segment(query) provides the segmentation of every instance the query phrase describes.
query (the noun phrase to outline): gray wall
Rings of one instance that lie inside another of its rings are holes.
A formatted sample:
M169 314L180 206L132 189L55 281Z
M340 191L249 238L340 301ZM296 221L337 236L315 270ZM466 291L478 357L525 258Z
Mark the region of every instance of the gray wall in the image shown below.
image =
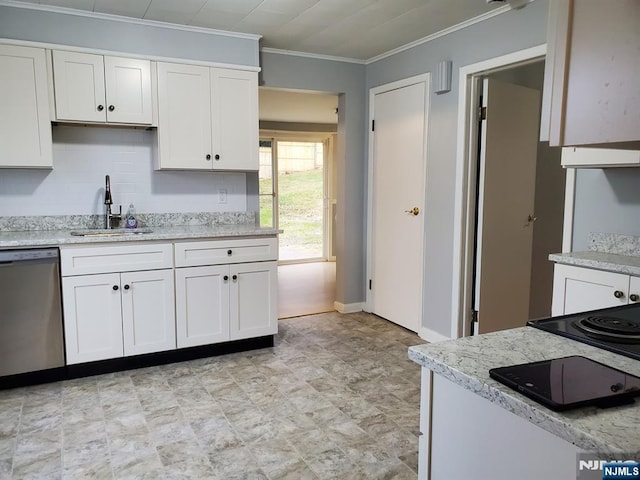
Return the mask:
M367 66L367 89L424 72L435 73L439 62L445 60L453 60L452 91L441 95L431 94L427 160L426 201L428 207L425 213L426 235L425 268L425 317L422 325L443 335L451 335L451 295L453 262L454 196L456 172L456 147L458 100L458 69L463 66L541 44L546 43L547 1L537 0L522 9L508 12L371 64Z
M640 168L610 168L606 169L577 169L574 216L573 251L589 250L588 235L592 232L599 232L625 234L640 236Z
M365 126L364 113L366 108L365 79L365 65L263 52L261 56L261 86L294 89L338 94L338 130L335 161L336 173L337 222L336 229L336 301L347 305L362 302L364 298L364 250L365 186Z
M177 29L123 22L28 9L0 6L0 38L7 38L123 52L134 54L254 66L259 65L258 39L243 38L200 33Z

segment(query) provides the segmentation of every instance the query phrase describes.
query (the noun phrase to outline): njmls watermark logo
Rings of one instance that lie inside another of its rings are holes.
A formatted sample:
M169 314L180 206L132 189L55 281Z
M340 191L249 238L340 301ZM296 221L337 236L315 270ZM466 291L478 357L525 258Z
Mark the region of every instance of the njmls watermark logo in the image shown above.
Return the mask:
M634 458L638 458L637 454L633 455L620 454L613 456L604 454L584 453L580 453L577 459L577 480L640 480L640 463Z

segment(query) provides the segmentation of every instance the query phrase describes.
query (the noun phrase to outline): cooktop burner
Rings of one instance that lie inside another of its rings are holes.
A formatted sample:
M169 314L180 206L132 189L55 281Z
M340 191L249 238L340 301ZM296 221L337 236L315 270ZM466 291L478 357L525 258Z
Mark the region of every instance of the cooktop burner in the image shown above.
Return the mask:
M576 328L584 332L588 335L618 343L640 343L640 321L613 316L603 315L590 315L585 317L577 319L573 324Z
M640 360L640 303L635 304L561 316L529 321L528 325L587 344Z

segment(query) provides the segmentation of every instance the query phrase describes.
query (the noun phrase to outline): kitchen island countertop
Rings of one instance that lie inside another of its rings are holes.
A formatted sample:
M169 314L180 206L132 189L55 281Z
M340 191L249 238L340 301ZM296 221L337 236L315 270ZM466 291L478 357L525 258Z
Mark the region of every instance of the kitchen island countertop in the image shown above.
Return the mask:
M152 233L134 234L133 232L115 236L79 236L71 235L71 232L80 229L57 230L0 231L0 248L43 247L78 244L113 243L122 242L191 240L213 238L278 235L282 231L272 228L260 227L250 224L230 224L232 225L194 226L189 225L177 226L154 226L148 227Z
M555 412L543 406L490 378L489 369L498 367L532 362L574 355L584 356L640 377L640 361L616 354L530 327L522 327L515 329L429 344L420 345L409 348L409 358L427 369L484 398L508 411L586 451L596 451L606 453L640 453L640 401L634 404L605 409L588 407L562 412Z

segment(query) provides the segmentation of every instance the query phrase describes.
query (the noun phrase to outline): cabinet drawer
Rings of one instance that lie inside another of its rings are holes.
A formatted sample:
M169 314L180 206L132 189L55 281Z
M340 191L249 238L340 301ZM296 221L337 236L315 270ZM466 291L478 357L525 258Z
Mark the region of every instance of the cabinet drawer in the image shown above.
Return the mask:
M182 267L236 263L277 260L277 239L273 237L266 237L262 238L229 240L218 240L175 243L175 267Z
M150 270L173 267L173 250L171 244L145 244L144 245L104 246L61 247L61 272L62 276L82 275L86 274Z

